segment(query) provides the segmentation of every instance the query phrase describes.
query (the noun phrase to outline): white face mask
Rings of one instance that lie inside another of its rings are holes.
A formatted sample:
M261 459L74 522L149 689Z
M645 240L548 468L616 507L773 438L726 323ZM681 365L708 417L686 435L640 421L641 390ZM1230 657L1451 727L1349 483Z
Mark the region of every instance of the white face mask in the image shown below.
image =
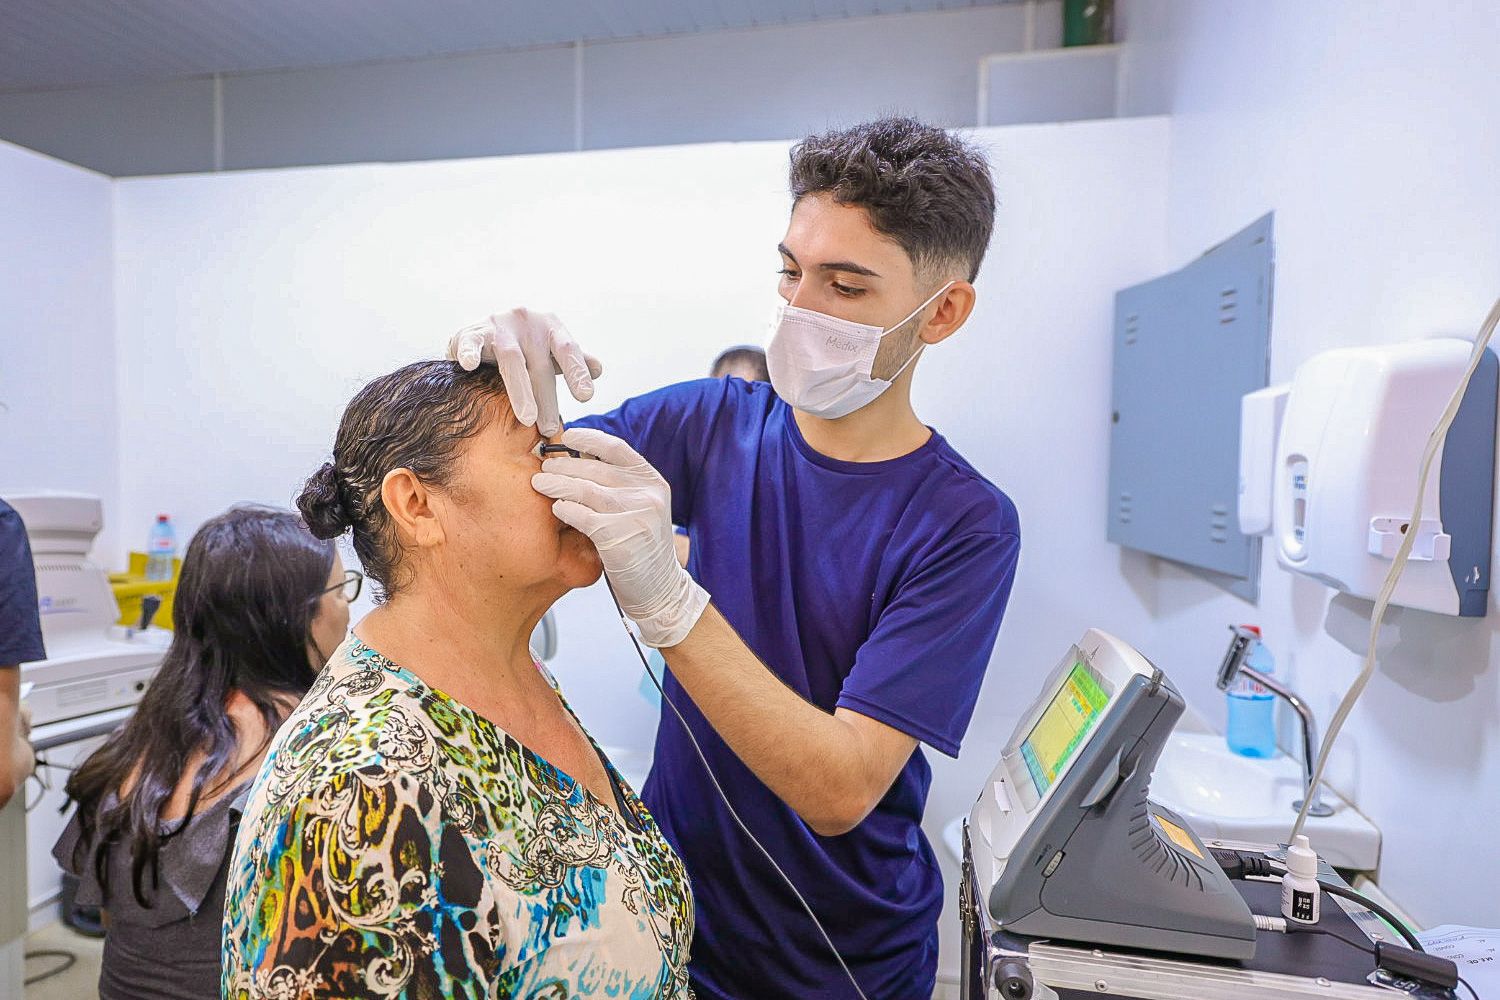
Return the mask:
M788 405L818 417L836 420L865 406L881 395L921 352L921 345L888 380L873 377L872 368L882 338L911 320L956 283L951 280L904 318L888 328L866 325L783 303L776 312L767 347L767 363L773 388Z

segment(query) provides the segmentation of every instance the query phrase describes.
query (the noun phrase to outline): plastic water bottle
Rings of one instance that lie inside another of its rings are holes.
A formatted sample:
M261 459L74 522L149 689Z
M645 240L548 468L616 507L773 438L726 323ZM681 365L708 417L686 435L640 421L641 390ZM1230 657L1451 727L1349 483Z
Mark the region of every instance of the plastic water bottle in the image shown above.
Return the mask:
M1275 722L1275 696L1262 685L1241 672L1227 691L1227 712L1226 743L1233 752L1247 757L1268 758L1277 754ZM1274 672L1274 660L1268 648L1257 639L1246 660L1246 665L1268 676ZM1254 626L1245 626L1259 636L1259 629Z
M177 554L177 543L175 531L168 515L159 514L150 532L147 550L146 579L152 581L168 581L172 579L174 568L174 560Z

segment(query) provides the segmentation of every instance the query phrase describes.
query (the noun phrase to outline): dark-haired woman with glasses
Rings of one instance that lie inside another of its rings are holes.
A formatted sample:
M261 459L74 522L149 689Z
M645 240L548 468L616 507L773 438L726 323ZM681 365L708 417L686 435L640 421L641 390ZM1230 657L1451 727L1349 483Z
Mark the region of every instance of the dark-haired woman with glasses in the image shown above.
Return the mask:
M226 864L238 818L238 800L255 776L280 723L297 705L348 630L350 604L360 592L362 576L344 569L333 542L315 539L295 513L241 505L205 522L188 546L174 600L172 645L133 717L81 766L66 786L78 812L52 852L61 866L79 877L78 904L103 907L107 926L99 986L100 1000L131 998L200 998L218 996Z
M350 618L349 607L360 597L364 577L360 571L344 569L336 551L328 585L318 595L316 608L309 628L308 651L310 661L320 669L346 637Z

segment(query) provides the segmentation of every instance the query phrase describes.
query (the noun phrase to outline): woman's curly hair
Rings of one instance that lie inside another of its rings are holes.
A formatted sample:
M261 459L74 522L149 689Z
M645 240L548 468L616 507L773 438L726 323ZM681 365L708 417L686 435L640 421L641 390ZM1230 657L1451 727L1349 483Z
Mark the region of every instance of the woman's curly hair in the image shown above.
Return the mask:
M505 387L497 366L486 364L468 372L452 361L421 361L375 379L358 392L345 409L333 447L332 458L308 479L296 502L311 533L319 538L333 538L352 530L353 545L366 575L376 583L378 601L390 598L402 587L400 544L380 496L383 479L393 468L409 468L422 482L443 488L451 483L463 441L480 432L492 415L491 403L505 396Z

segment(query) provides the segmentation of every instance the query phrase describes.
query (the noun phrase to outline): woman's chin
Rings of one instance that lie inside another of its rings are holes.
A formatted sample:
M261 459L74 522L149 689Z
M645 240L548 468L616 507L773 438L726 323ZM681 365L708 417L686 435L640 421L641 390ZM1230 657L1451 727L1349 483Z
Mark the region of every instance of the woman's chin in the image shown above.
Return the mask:
M562 534L560 565L563 577L568 586L575 589L591 585L599 579L603 572L603 564L592 541L580 532L569 527Z

